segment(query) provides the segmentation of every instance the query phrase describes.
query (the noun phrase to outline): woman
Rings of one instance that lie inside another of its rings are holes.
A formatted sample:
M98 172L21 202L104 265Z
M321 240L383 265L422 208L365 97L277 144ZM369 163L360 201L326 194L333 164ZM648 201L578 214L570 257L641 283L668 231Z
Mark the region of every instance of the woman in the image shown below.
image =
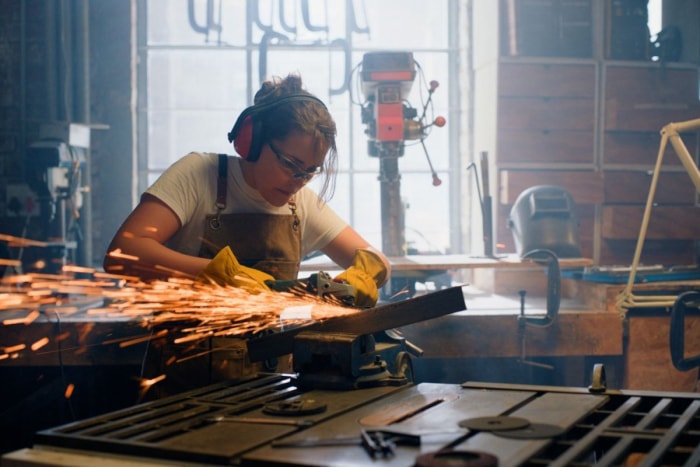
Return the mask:
M390 268L386 257L376 250L324 202L332 193L337 162L336 125L324 104L302 88L302 79L296 74L284 78L265 82L255 96L254 105L244 110L228 135L240 157L192 152L173 164L143 195L138 205L121 226L111 243L104 261L105 270L113 273L137 275L146 279L182 274L224 284L266 289L265 280L272 279L287 280L296 278L301 258L318 249L345 270L338 279L347 281L355 289L355 307L372 307L377 301L377 289L388 280ZM325 177L320 196L305 185L316 176Z

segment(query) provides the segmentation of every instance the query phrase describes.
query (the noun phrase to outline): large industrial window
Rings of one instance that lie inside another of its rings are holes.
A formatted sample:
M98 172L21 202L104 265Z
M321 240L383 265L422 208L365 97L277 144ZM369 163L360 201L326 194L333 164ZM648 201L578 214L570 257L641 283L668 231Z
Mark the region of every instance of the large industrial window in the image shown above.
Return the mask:
M326 101L337 123L340 168L336 190L330 204L374 245L382 246L382 223L380 205L380 162L369 154L360 105L364 101L356 68L367 51L412 51L419 70L407 100L421 115L431 80L439 81L428 116L444 116L448 122L444 128L432 127L424 141L429 160L419 140L406 141L404 154L399 160L402 205L405 209L405 239L408 252L449 253L459 249L459 177L465 166L459 163L458 134L458 39L456 20L460 4L459 0L293 0L148 0L139 12L147 15L145 44L140 44L141 73L139 95L139 194L169 165L190 151L234 153L226 137L239 113L249 105L262 80L292 72L301 74L307 89ZM434 186L431 163L442 184Z

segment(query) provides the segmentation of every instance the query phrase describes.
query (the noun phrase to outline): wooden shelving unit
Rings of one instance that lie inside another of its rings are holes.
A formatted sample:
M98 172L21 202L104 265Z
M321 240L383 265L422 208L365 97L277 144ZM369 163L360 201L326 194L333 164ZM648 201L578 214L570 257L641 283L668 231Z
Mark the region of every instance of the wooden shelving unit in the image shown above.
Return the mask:
M493 60L485 59L476 64L475 87L478 96L475 124L475 150L491 153L494 193L498 193L494 208L495 239L505 253L516 251L507 220L513 203L524 189L537 185L559 185L571 194L576 204L582 255L592 258L597 265L628 265L632 260L660 140L659 132L666 123L700 118L700 101L698 97L699 67L695 64L678 62L664 63L638 59L639 49L632 38L629 44L621 43L615 27L627 27L632 32L639 17L620 18L620 5L629 2L500 0L498 15L500 45ZM695 245L700 239L700 210L695 189L674 155L670 153L664 163L658 188L657 202L648 233L642 261L648 264L682 265L696 263ZM682 135L692 153L697 154L698 137L694 134ZM488 113L488 107L495 110L494 117L479 119ZM548 44L542 37L559 40L559 45ZM628 49L630 59L620 59Z

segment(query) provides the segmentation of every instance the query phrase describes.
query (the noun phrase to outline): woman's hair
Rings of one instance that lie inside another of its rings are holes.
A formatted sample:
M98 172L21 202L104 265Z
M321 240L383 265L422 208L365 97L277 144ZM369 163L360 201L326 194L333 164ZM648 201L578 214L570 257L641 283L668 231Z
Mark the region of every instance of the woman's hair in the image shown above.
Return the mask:
M316 149L321 153L327 154L323 164L323 183L319 196L324 200L331 199L335 188L335 178L337 170L336 124L326 107L311 94L302 88L302 80L299 75L291 74L284 78L275 77L270 81L265 81L254 97L254 105L266 104L288 95L309 95L311 99L293 99L275 106L260 115L263 131L263 142L267 143L273 140L283 140L292 132L299 132L313 136L316 143Z

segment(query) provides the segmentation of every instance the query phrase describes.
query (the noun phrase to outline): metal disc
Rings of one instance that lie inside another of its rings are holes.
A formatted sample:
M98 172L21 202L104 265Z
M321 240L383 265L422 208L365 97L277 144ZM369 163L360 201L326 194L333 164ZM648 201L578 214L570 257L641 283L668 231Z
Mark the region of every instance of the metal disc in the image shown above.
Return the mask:
M533 423L524 428L506 431L495 432L494 434L501 437L517 439L533 439L550 438L562 435L567 431L565 429L557 425L541 423Z
M315 414L324 412L327 408L327 404L311 399L298 399L290 401L280 401L266 404L262 410L264 413L273 415L294 416Z
M463 420L459 422L459 426L474 431L493 431L514 430L527 427L531 423L526 419L517 417L503 416L494 416L492 417L477 417Z
M431 452L419 455L416 459L414 466L417 467L498 467L498 458L488 453L474 451L441 450L443 451Z

